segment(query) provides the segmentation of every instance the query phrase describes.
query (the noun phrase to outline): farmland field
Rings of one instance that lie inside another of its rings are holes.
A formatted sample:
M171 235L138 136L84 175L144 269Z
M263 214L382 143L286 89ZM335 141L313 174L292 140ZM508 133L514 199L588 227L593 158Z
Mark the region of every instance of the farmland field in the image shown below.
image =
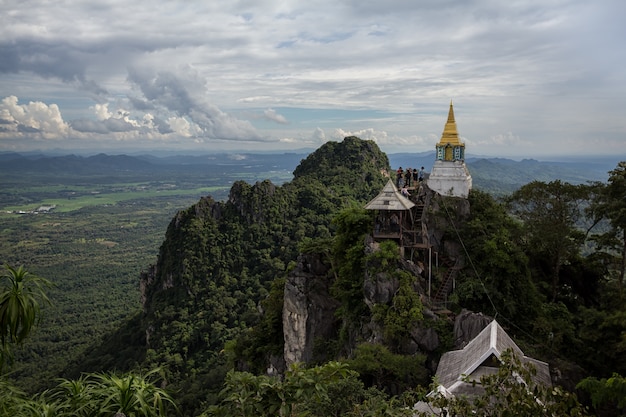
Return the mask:
M70 175L66 173L38 173L0 174L0 264L22 265L31 272L54 281L54 287L47 290L51 303L42 307L44 317L26 343L16 351L16 360L9 375L19 387L34 393L53 384L71 362L130 317L140 310L139 287L139 274L155 261L169 222L178 210L187 208L204 196L210 195L217 200L226 200L233 181L240 179L252 182L265 176L273 176L273 181L280 183L291 178L290 170L258 172L234 168L221 177L193 175L173 170L144 173L126 172L105 175Z

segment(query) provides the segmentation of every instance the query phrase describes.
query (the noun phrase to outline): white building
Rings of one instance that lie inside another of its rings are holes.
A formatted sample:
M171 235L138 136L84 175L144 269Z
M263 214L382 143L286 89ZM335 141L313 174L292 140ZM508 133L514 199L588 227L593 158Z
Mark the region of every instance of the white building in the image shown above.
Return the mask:
M455 120L452 101L451 102L447 121L444 128L440 142L436 145L436 159L431 172L427 180L427 184L430 189L444 196L467 198L472 187L472 178L464 162L465 154L465 144L460 142Z
M428 396L441 395L447 398L456 397L472 398L478 396L484 395L485 391L481 384L481 377L498 373L502 354L509 349L525 365L530 364L537 371L531 376L533 385L552 386L549 367L547 363L525 356L523 352L494 319L473 339L461 350L450 351L444 354L441 358L434 378L438 385ZM414 405L414 410L434 416L441 416L448 415L447 411L433 407L426 402L421 401ZM525 384L531 381L519 381Z

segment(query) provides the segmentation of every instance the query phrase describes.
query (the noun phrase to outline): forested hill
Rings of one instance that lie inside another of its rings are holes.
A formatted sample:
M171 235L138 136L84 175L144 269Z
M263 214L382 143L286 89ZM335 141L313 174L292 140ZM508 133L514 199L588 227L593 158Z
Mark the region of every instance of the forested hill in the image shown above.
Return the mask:
M269 371L281 373L285 365L286 315L298 316L286 307L287 301L322 308L301 311L313 321L299 320L303 333L326 319L330 336L318 333L305 348L317 364L340 359L358 372L362 384L395 395L419 385L425 388L440 354L455 347L450 314L458 314L464 308L498 317L526 354L551 363L559 376L559 382L571 389L580 378L626 371L623 278L618 280L620 226L605 227L595 244L577 229L577 224L596 219L596 214L610 215L623 199L605 192L602 185L572 185L557 181L546 184L535 180L515 193L506 206L475 187L468 200L440 197L425 188L424 201L431 202L420 214L419 230L426 230L438 258L431 277L426 271L427 251L400 251L395 241L374 242L368 236L374 228L373 215L362 207L379 193L388 180L383 174L391 171L390 160L374 142L348 136L341 142L327 142L296 166L293 180L278 186L267 180L252 184L236 180L225 202L206 197L173 216L155 262L140 277L142 311L106 340L77 359L67 374L77 377L84 371L158 369L185 415L197 415L218 403L230 371L247 371L239 385ZM430 284L443 287L451 270L457 271L456 286L445 311L437 313L423 289ZM582 257L583 245L593 246L593 256ZM463 259L471 260L471 267L460 268ZM337 406L352 406L337 399Z
M233 184L228 201L218 202L208 197L176 215L169 226L156 263L141 278L143 315L134 319L106 345L95 349L77 365L75 372L105 368L129 368L137 365L143 368L164 367L168 373L168 381L176 388L188 393L189 398L181 400L188 406L200 406L198 395L205 396L207 401L214 402L225 375L232 365L224 354L225 344L245 335L256 325L262 326L263 352L238 353L251 358L282 354L281 304L272 304L272 300L282 299L282 283L297 259L301 242L314 239L331 239L332 233L331 219L343 208L361 206L381 190L386 181L381 172L390 170L388 158L373 141L363 141L355 137L347 137L341 142L328 142L306 158L294 172L294 180L279 187L266 180L253 185L240 181ZM264 320L269 321L259 324L261 300L266 300Z

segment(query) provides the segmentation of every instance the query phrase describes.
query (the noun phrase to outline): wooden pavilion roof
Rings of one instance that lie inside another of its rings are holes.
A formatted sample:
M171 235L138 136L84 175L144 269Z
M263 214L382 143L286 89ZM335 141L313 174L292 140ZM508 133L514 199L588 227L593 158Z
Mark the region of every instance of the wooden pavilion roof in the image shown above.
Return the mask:
M407 198L402 195L397 189L392 180L389 180L380 193L365 206L365 209L370 210L397 211L402 211L409 210L416 205Z

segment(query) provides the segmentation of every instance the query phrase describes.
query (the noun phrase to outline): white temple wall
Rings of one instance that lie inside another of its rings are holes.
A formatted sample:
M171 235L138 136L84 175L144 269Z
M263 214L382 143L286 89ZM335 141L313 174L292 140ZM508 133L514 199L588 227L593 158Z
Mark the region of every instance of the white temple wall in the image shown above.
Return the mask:
M463 161L443 161L439 160L435 162L430 175L427 180L427 184L430 189L444 196L449 196L467 198L472 187L472 178Z

